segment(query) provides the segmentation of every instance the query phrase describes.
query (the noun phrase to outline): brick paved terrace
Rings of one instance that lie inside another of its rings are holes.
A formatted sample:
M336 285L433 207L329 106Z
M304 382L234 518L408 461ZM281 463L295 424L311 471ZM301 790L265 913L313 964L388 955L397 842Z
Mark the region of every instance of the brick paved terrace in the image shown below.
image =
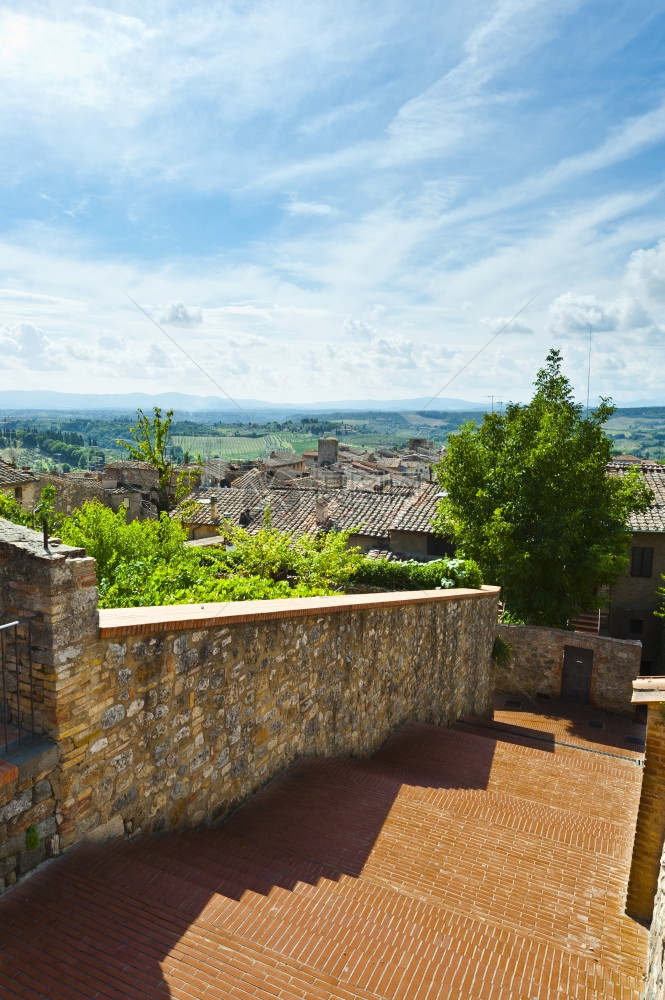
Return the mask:
M0 996L20 1000L158 1000L325 1000L428 1000L445 997L460 1000L638 1000L645 965L647 930L623 914L641 775L641 756L625 735L644 736L639 724L562 704L528 705L521 709L499 706L495 725L468 720L453 730L408 723L370 760L299 759L219 828L80 848L51 864L0 899Z

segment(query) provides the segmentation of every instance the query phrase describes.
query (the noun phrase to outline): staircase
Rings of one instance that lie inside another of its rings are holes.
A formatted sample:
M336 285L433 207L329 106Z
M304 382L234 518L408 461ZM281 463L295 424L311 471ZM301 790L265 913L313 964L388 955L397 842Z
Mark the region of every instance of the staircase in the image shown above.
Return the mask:
M26 1000L159 1000L406 1000L639 999L647 932L622 913L641 780L635 761L559 746L543 749L526 735L481 729L469 723L455 731L408 723L370 760L299 759L220 828L81 848L50 866L0 899L0 996Z
M576 619L571 620L570 624L575 632L593 634L605 636L609 636L609 618L607 610L602 609L581 613Z

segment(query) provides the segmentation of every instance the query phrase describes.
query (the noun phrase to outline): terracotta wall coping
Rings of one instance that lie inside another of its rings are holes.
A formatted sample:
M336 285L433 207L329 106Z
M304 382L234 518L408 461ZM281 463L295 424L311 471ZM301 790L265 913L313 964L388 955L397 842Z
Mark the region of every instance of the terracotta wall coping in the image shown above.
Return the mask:
M570 631L566 629L561 629L549 626L518 624L514 624L500 621L498 624L503 628L556 633L562 637L567 637L571 640L565 644L577 645L581 642L587 641L594 642L604 642L636 646L641 646L641 640L625 639L591 633Z
M500 588L495 586L484 586L480 589L455 589L357 595L337 595L328 597L294 598L237 602L226 602L99 610L100 638L109 638L132 634L182 630L229 624L256 622L283 618L310 617L315 615L367 610L375 608L398 607L414 604L438 603L463 599L475 599L498 595Z
M633 703L665 702L665 676L652 676L648 677L641 677L633 680L633 693L631 701Z

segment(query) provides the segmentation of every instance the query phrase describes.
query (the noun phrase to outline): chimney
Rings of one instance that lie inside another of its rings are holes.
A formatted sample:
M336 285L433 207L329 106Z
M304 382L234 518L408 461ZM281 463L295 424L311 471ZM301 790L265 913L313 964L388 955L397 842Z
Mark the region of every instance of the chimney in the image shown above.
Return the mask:
M213 521L216 521L218 516L217 511L217 497L211 497L210 502L210 514Z
M329 513L327 501L323 498L317 497L315 501L316 523L320 525L324 524L328 519Z

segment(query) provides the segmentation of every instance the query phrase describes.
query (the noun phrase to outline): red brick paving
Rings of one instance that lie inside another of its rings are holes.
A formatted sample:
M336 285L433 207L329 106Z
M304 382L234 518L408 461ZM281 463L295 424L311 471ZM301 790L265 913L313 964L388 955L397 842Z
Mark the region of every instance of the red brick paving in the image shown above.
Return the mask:
M467 721L456 731L415 724L405 726L370 760L299 760L219 829L79 849L43 870L0 900L0 998L64 1000L127 1000L137 998L191 1000L388 1000L602 1000L638 1000L646 950L646 931L622 913L641 776L638 754L624 749L622 721L610 742L611 717L598 744L583 731L581 718L564 719L559 705L548 722L530 710L499 719L505 729Z

